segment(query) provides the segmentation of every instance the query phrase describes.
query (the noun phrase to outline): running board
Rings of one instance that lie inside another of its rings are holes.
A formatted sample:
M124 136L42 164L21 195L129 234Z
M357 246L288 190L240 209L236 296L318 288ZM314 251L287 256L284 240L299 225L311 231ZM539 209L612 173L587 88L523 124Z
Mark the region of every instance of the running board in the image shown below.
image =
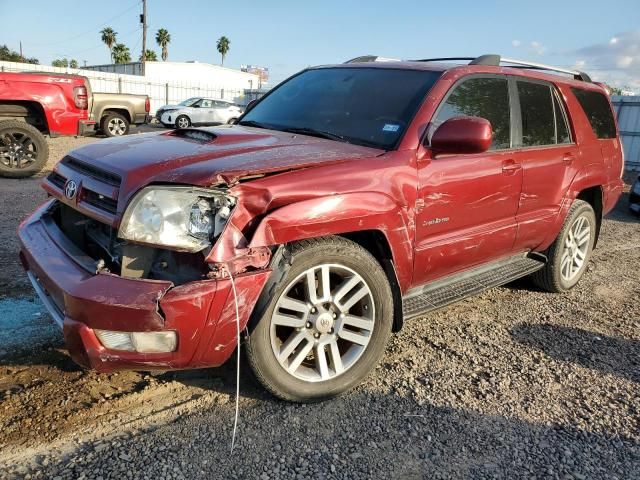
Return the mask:
M446 278L412 290L403 298L403 312L405 320L410 318L438 309L479 293L485 290L505 284L530 274L544 267L546 259L543 255L537 254L520 255L462 272Z

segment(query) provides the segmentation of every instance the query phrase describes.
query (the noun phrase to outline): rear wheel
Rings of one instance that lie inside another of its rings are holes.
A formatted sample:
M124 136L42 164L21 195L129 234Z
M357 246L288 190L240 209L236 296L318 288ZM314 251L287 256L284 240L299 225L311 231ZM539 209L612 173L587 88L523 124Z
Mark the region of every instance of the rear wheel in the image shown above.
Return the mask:
M181 115L176 118L175 125L175 127L180 129L187 128L191 125L191 122L189 118L185 115Z
M271 300L264 314L247 339L246 346L249 361L259 381L271 392L282 399L301 402L319 401L344 393L362 381L375 366L382 355L391 330L393 310L392 294L385 274L376 260L364 248L339 236L299 242L293 245L290 266L272 290Z
M103 117L101 124L101 129L107 137L111 137L127 135L129 133L130 125L127 119L122 115L115 112L111 112Z
M0 175L5 177L20 178L32 176L43 168L48 158L48 144L43 134L34 127L22 121L14 120L0 121Z
M546 252L548 262L544 268L535 272L532 276L534 283L545 290L552 292L564 292L574 287L583 275L591 256L595 238L597 225L594 211L590 204L581 200L576 200L570 209L559 235Z

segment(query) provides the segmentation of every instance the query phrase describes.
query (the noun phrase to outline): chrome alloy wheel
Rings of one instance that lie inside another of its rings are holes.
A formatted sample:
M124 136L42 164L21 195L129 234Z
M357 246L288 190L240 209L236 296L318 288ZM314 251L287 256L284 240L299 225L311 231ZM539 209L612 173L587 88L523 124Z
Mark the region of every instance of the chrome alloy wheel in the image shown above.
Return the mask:
M583 269L590 244L591 228L589 221L585 216L579 216L574 222L569 230L564 243L564 247L561 259L561 265L560 270L563 280L570 281L574 279Z
M189 127L189 121L186 117L182 117L178 119L178 127L182 129L185 128Z
M121 136L125 134L126 130L126 125L125 121L120 118L115 117L109 120L107 124L107 128L112 136Z
M371 290L362 277L350 268L337 264L322 264L306 270L289 283L279 298L273 311L270 327L270 339L273 352L280 365L294 377L310 382L326 381L337 377L353 366L366 350L374 329L375 307Z

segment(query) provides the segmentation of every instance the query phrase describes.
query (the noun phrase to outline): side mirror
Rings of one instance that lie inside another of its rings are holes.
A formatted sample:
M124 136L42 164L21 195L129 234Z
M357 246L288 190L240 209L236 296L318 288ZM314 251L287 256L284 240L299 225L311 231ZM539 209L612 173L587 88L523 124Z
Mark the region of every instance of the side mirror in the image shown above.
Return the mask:
M440 125L434 133L431 139L431 149L437 154L465 154L482 153L486 151L490 148L492 141L492 130L490 122L484 118L469 116L452 117Z
M199 104L195 104L191 106L194 108L200 108L200 105Z

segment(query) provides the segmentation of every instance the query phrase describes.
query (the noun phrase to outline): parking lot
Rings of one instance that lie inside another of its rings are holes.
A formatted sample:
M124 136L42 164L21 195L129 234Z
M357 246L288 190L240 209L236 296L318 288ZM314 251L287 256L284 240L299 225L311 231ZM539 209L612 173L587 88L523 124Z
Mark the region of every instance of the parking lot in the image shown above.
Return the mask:
M599 243L585 277L575 290L563 295L542 293L523 280L412 321L391 340L382 363L364 383L347 396L321 404L295 405L278 401L264 392L242 364L240 415L237 448L230 454L234 410L235 362L218 369L159 374L129 372L105 375L81 370L67 357L60 334L34 295L18 261L17 225L45 196L37 178L24 180L0 179L1 222L0 328L0 478L423 478L638 478L640 470L640 322L638 303L640 296L640 219L627 212L627 192L604 222ZM67 150L96 139L59 138L51 142L51 162L58 161Z

